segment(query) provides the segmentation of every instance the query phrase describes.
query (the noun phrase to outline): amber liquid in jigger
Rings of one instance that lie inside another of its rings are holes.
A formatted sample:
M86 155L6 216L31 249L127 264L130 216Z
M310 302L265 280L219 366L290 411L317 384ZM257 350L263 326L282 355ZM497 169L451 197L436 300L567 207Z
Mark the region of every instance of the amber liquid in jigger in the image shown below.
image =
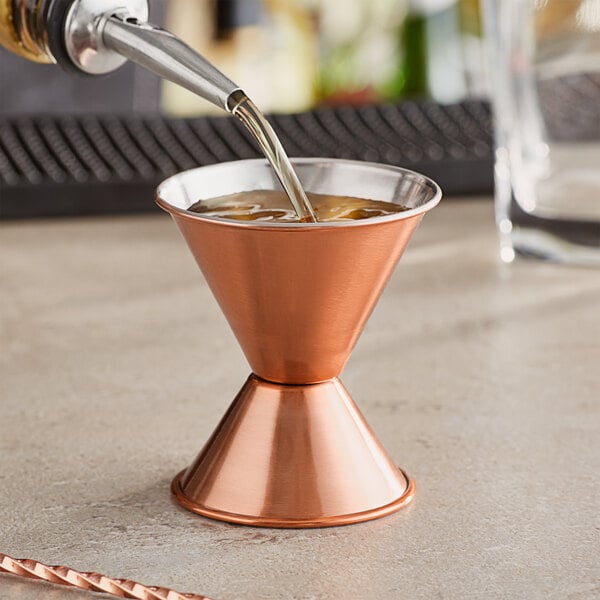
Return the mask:
M199 201L188 208L188 210L205 216L246 221L257 221L289 223L302 221L292 207L287 196L283 191L269 190L255 190L227 195ZM388 215L408 210L405 206L388 202L345 196L318 194L308 192L307 196L319 222L328 222L357 220Z

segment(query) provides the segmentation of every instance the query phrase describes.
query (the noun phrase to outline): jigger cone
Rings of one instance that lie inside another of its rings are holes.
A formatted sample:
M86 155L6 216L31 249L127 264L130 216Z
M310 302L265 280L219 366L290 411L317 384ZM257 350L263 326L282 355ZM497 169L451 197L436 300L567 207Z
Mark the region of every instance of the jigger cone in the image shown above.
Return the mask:
M387 514L406 504L415 492L412 482L392 463L338 378L377 300L423 214L440 200L437 185L416 173L379 165L322 159L298 159L293 161L301 181L311 191L396 201L411 208L406 212L360 221L302 224L265 223L208 218L184 210L197 200L245 190L276 188L276 183L264 161L242 161L197 169L171 178L158 187L158 203L173 216L248 359L253 372L194 463L173 482L173 492L182 506L206 516L244 524L286 527L314 527L359 522Z

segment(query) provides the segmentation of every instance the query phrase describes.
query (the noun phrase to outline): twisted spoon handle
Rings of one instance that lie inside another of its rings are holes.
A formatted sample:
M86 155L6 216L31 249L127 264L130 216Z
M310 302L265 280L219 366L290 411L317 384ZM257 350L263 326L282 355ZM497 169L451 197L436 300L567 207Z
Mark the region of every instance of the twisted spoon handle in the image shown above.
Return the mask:
M92 592L98 592L110 594L117 597L141 600L210 600L208 597L196 594L182 593L162 587L148 586L126 579L115 579L93 572L80 572L65 566L49 566L31 559L16 559L0 552L0 573L8 573L22 577L46 581L51 583L78 588Z

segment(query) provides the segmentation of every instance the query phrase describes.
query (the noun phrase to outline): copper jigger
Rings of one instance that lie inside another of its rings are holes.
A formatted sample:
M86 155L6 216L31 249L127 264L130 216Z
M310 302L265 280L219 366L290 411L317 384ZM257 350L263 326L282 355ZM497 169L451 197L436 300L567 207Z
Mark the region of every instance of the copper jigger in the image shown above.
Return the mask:
M248 190L281 188L265 160L246 160L199 168L170 177L158 187L157 203L174 218L239 342L253 371L193 464L175 478L171 491L185 508L208 517L241 524L276 527L318 527L346 524L380 517L403 507L414 495L414 483L395 466L374 435L338 377L397 262L424 213L436 205L442 193L434 182L417 173L384 165L333 159L297 159L291 160L306 191L369 198L400 203L410 208L405 212L365 220L325 223L276 223L210 218L185 210L197 200Z

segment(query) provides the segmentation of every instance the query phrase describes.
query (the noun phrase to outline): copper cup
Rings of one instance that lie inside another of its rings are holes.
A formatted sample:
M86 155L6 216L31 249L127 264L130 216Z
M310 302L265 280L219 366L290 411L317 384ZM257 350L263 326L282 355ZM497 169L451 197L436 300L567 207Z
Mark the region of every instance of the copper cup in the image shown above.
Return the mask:
M169 178L158 187L157 203L174 218L239 342L253 372L195 461L173 481L172 492L183 506L202 515L231 522L274 527L316 527L346 524L383 516L404 506L414 496L414 484L389 458L339 380L339 376L375 304L423 214L438 203L442 193L434 182L415 172L383 165L334 159L294 159L293 164L306 191L369 198L403 204L407 211L365 220L324 223L278 223L229 220L204 216L186 210L195 201L247 190L280 188L266 160L246 160L195 169Z

